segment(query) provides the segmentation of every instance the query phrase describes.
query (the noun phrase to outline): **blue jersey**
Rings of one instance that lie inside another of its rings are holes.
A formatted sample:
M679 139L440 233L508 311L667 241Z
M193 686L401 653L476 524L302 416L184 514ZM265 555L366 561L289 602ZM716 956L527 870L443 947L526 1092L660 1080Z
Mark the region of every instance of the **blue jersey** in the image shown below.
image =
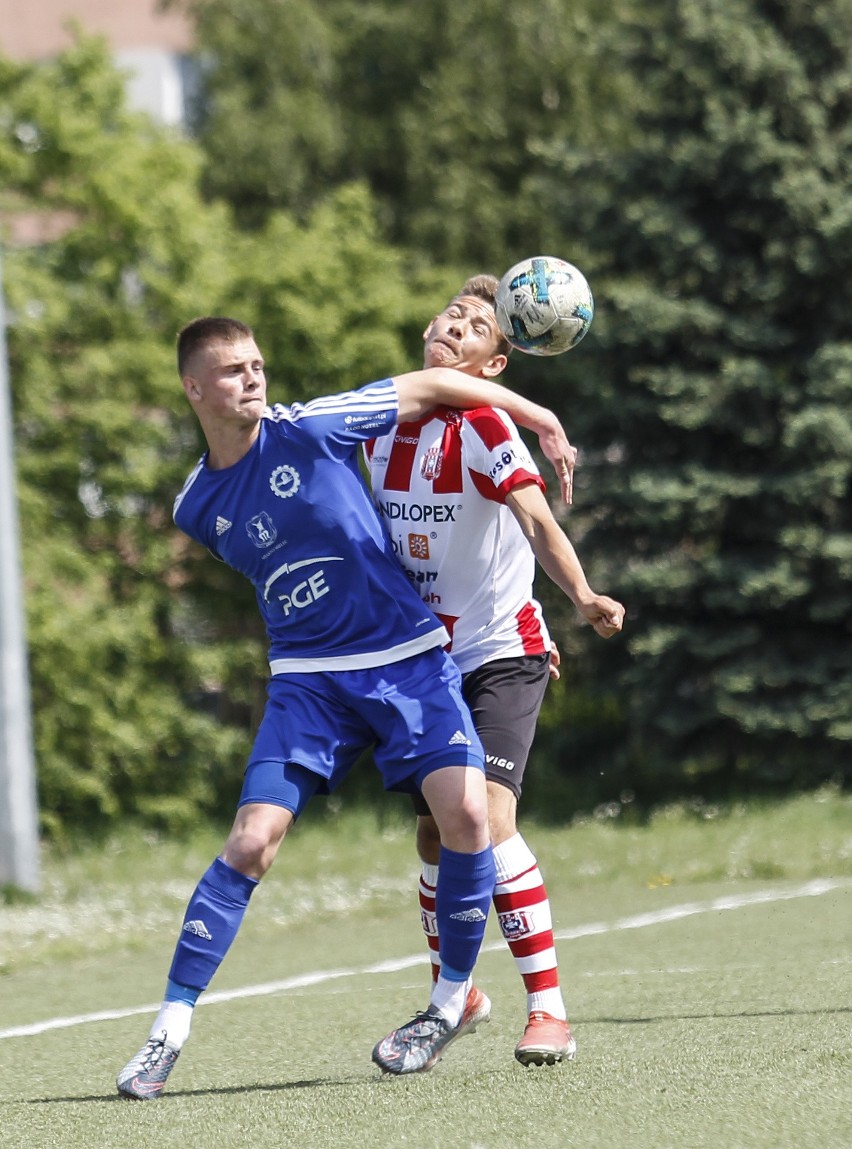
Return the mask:
M401 568L358 468L358 445L389 430L398 420L398 397L390 380L290 407L276 405L263 411L258 437L246 455L230 468L210 470L203 455L174 503L176 526L253 582L268 636L271 674L377 667L447 643L448 635L435 615L424 605Z

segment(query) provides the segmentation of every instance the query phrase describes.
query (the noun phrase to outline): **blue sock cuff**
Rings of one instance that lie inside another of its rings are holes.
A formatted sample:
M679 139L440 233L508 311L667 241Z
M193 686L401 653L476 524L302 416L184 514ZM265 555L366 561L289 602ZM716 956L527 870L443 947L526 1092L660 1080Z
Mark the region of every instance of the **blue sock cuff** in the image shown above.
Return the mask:
M493 851L490 845L481 852L470 854L463 854L441 845L440 850L439 871L441 867L449 868L451 873L455 873L460 865L464 872L471 875L474 880L481 880L493 874Z
M169 1002L182 1002L191 1006L195 1005L199 996L202 991L195 988L181 985L169 979L167 982L166 989L164 996L164 1001Z
M218 856L208 869L209 878L214 879L214 885L222 893L241 903L246 903L257 886L259 881L241 873L229 865Z
M440 976L451 982L465 982L470 976L470 971L464 972L456 970L448 966L443 962L441 962L440 972Z

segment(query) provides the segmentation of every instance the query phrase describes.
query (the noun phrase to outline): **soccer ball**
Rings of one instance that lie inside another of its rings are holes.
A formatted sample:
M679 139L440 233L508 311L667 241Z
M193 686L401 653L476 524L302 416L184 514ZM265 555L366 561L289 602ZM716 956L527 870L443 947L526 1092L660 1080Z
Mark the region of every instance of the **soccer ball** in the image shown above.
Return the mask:
M502 277L496 290L495 305L497 322L505 338L516 349L533 355L548 356L560 354L574 347L586 335L594 315L594 301L589 285L583 274L573 265L561 259L547 256L535 256L515 264Z

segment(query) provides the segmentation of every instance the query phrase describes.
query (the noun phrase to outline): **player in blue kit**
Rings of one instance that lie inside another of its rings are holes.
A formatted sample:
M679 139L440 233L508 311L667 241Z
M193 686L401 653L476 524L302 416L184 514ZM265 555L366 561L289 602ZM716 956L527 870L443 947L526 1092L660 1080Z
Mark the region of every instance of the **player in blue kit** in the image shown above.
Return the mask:
M288 830L314 794L334 790L365 748L371 747L386 788L423 794L438 825L442 844L436 908L441 933L441 972L426 1010L391 1035L387 1070L404 1074L431 1068L451 1041L474 1028L483 1013L464 1009L494 887L482 750L462 695L459 673L443 649L448 633L408 582L359 472L358 446L399 423L420 418L439 403L461 408L497 405L538 435L545 455L559 467L572 451L555 415L497 385L443 367L413 372L303 404L267 407L263 359L250 328L234 319L204 316L186 325L178 336L178 367L185 392L209 445L175 502L174 521L183 531L252 581L268 634L270 676L267 703L247 765L235 820L221 853L204 873L189 902L171 965L164 998L145 1045L117 1075L121 1095L142 1100L158 1098L190 1032L193 1007L224 958L240 927L252 892L271 865Z

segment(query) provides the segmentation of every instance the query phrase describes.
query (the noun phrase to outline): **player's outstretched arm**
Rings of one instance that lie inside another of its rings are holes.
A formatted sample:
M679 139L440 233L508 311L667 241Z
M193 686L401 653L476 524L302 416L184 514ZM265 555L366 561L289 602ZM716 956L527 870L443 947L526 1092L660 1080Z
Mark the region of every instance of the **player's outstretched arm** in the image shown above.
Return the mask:
M505 411L515 423L537 434L542 451L553 466L558 476L563 500L570 504L572 475L577 451L570 444L559 420L553 412L519 395L494 381L477 378L449 368L428 368L393 377L399 397L399 422L419 420L437 405L468 409L483 407L496 407Z
M589 585L574 547L554 517L547 501L539 486L531 482L517 486L507 497L507 503L517 519L541 567L552 581L571 599L578 611L601 637L608 638L619 632L623 625L625 609L621 603L607 596L596 594Z

